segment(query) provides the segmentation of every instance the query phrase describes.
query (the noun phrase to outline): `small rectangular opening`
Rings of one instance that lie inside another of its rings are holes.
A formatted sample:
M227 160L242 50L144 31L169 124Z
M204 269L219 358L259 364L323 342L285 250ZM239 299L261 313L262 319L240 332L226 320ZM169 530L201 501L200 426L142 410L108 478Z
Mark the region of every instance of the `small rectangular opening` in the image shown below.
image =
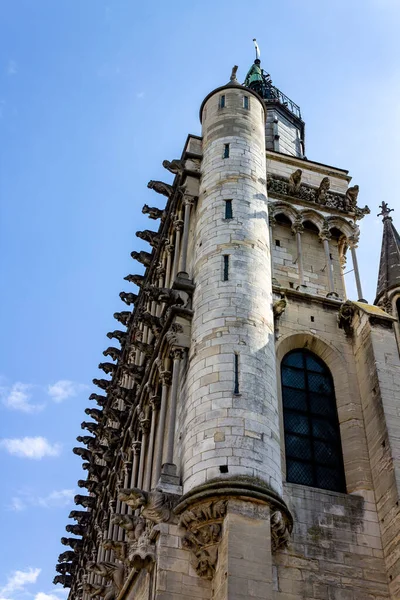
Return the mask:
M314 323L314 316L312 316L310 318L312 323L313 321Z
M290 289L291 288L295 287L294 286L294 283L293 282L289 282Z
M225 219L232 219L233 217L232 204L232 200L230 199L226 200L225 201Z
M222 157L227 158L229 157L229 150L230 150L229 146L230 146L229 144L225 144L224 147L224 156Z
M224 255L223 258L224 263L223 264L223 279L224 281L228 281L229 279L229 255Z
M280 247L280 240L276 239L275 241L275 245L276 247Z
M225 95L221 95L220 98L219 106L221 109L225 107Z
M234 357L234 371L235 375L234 386L234 394L239 394L239 354L235 352Z
M249 109L249 98L248 96L244 96L243 101L243 105L245 109Z
M228 465L220 465L219 467L220 473L226 473L230 472L228 470Z

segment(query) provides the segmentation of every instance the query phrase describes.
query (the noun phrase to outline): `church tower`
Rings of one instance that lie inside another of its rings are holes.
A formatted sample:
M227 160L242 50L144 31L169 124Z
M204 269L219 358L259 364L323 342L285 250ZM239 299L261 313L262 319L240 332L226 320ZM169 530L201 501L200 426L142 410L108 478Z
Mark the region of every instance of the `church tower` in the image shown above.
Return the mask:
M171 182L150 181L148 185L165 201L160 207L143 206L143 212L160 227L136 233L149 244L149 251L131 252L143 267L140 273L125 278L136 290L119 294L127 309L113 315L125 327L106 334L119 343L104 350L107 361L98 365L110 378L92 380L104 393L89 396L99 408L87 408L82 428L93 434L76 438L87 447L73 448L83 459L88 478L77 483L89 493L74 497L79 508L69 514L78 523L66 527L75 537L62 537L62 543L73 548L60 554L55 582L70 588L70 600L103 597L107 600L268 600L398 600L400 596L400 362L397 342L400 274L399 237L383 203L384 235L376 305L369 305L363 296L356 251L359 234L358 223L370 210L358 206L359 189L346 170L306 159L304 127L299 107L275 86L262 68L258 52L242 86L234 68L229 82L209 93L200 106L201 136L189 135L180 158L162 164L174 176ZM350 254L358 293L355 299L347 298L343 270Z

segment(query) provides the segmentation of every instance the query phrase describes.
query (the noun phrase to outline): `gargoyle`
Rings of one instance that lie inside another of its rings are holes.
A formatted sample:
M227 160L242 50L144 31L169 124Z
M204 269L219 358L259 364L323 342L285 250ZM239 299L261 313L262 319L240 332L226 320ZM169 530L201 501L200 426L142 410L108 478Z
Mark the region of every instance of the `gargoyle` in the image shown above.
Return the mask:
M154 348L152 344L142 343L144 342L133 340L132 345L137 348L147 356L151 356L153 354Z
M184 300L182 298L177 290L166 288L159 288L149 285L145 285L144 289L146 293L151 299L156 301L165 303L169 305L176 305L181 306L185 304Z
M99 425L95 423L85 421L81 423L81 428L83 429L87 429L87 430L95 435L96 435L99 430L101 429Z
M325 205L326 203L327 198L327 194L330 188L330 181L329 177L324 177L321 181L321 182L316 194L316 202L321 205Z
M167 522L174 522L175 518L173 511L176 501L175 496L157 491L146 492L136 488L127 488L119 490L118 499L125 503L134 510L138 509L142 507L141 516L156 523Z
M348 188L345 195L344 202L344 209L348 211L354 211L357 206L357 200L359 192L359 188L358 184Z
M86 531L86 527L79 525L74 525L68 524L65 529L68 533L72 533L73 535L82 536L84 535Z
M77 441L87 446L89 450L94 450L98 447L99 443L99 441L96 437L88 436L77 436Z
M127 326L131 317L132 317L132 312L130 311L123 311L119 312L114 312L113 317L118 321L125 326Z
M108 331L107 336L110 340L114 338L118 340L122 347L125 342L127 336L127 332L124 332L120 330L114 330L113 332L109 332Z
M146 311L140 314L140 321L141 321L150 328L152 332L156 337L161 333L163 326L160 318L153 315L147 311Z
M339 328L344 329L345 335L351 337L354 331L352 324L353 320L356 310L354 305L349 301L345 301L341 306L338 313L338 324Z
M99 562L101 563L88 562L86 566L87 571L95 574L103 578L107 581L113 582L109 588L109 593L105 596L105 600L110 600L116 597L123 586L125 578L125 569L124 565L108 562ZM119 544L123 544L123 542L119 542Z
M79 488L86 488L89 492L94 494L97 495L101 492L102 486L102 485L97 482L93 480L83 480L79 479L77 483ZM84 535L82 534L77 534L80 535Z
M126 410L120 410L109 407L105 412L106 416L111 420L120 423L125 421L128 415L128 411Z
M173 187L170 185L160 181L156 181L152 180L148 182L147 187L150 189L152 189L158 193L163 195L169 198L171 195L173 191Z
M91 517L91 513L85 511L71 510L68 518L75 519L80 525L84 525L88 523L90 521ZM66 558L62 560L71 560L71 558ZM58 561L61 561L60 557Z
M301 185L302 171L301 169L298 169L292 173L289 178L288 189L289 195L295 196L299 194Z
M98 368L102 370L107 374L112 374L117 368L117 367L114 363L108 362L101 362L103 363L99 363Z
M138 251L132 251L131 254L132 259L136 260L142 264L146 267L148 267L151 263L152 258L152 254L144 251L136 252Z
M66 574L72 574L75 572L76 568L76 562L61 562L55 566L55 568L57 572L65 575Z
M136 234L137 237L149 243L152 247L156 247L158 244L161 238L160 234L156 232L149 230L145 230L141 231L137 231Z
M99 387L105 391L109 390L111 386L111 380L102 379L98 379L94 378L92 381L94 385L98 386Z
M123 279L134 284L138 286L139 287L141 286L145 278L143 275L136 274L134 275L129 274Z
M130 365L125 364L121 366L121 370L125 373L133 377L140 377L144 374L145 368L144 366L136 365L134 365L134 364Z
M173 159L172 161L164 160L161 165L165 168L170 172L175 175L179 174L180 175L182 174L185 168L185 165L183 161L178 159Z
M104 406L107 402L107 396L101 395L94 393L93 393L89 396L89 400L94 400L99 404L97 405Z
M127 545L125 542L108 539L102 543L102 547L106 550L112 550L114 553L117 559L124 563L127 561L128 556L127 549Z
M83 547L83 540L75 538L71 538L63 537L61 539L61 543L64 545L69 546L75 550L76 551L80 551Z
M104 411L98 409L90 408L86 408L84 412L89 416L98 422L102 421L104 418Z
M120 514L116 514L112 516L111 520L113 524L117 525L126 531L128 540L132 542L138 540L145 530L146 524L145 519L139 515L139 517L127 515Z
M89 463L92 459L92 452L89 450L84 448L78 447L74 447L72 451L73 451L73 453L81 457L83 461L89 461Z
M86 508L94 508L96 504L96 500L94 497L77 494L74 498L74 501L76 505L81 505L85 507Z
M88 473L94 477L100 482L104 480L107 476L108 472L108 468L105 466L100 465L96 465L89 463L83 463L82 465L82 469L88 471Z
M59 563L70 561L74 561L76 558L76 554L74 551L68 550L60 554L58 558ZM76 512L78 511L74 511L72 512Z
M154 207L149 207L149 206L145 204L142 209L142 213L144 214L148 214L149 218L155 220L157 220L161 218L164 218L166 214L164 210Z
M62 584L64 588L70 588L72 583L72 579L71 575L57 575L53 580L53 584Z
M138 295L137 294L124 292L122 290L119 295L122 301L129 306L130 305L135 303L138 297Z

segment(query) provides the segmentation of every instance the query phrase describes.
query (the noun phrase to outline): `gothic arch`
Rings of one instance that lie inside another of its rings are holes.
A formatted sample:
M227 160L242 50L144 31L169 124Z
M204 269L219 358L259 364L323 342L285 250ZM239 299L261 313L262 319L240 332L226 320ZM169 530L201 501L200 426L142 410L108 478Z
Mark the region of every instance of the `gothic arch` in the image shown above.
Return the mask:
M321 231L323 227L324 222L324 218L316 211L312 209L305 209L300 212L300 214L303 222L308 221L309 221L318 228L319 231Z
M326 222L327 220L329 230L335 227L339 230L345 235L347 239L351 237L356 236L357 232L357 228L354 227L343 218L338 216L331 216L326 218Z
M293 349L308 349L319 357L326 365L332 374L339 421L346 481L346 486L348 493L355 492L361 489L372 489L372 483L365 434L364 421L362 415L362 410L357 381L349 379L349 366L343 353L331 343L308 331L304 331L294 334L289 334L278 340L276 350L276 360L279 403L280 407L281 453L284 476L286 475L283 422L283 418L281 382L281 363L284 356Z
M300 214L299 211L289 204L285 202L278 202L276 203L270 203L270 210L271 216L276 216L280 214L284 214L292 223L298 218Z

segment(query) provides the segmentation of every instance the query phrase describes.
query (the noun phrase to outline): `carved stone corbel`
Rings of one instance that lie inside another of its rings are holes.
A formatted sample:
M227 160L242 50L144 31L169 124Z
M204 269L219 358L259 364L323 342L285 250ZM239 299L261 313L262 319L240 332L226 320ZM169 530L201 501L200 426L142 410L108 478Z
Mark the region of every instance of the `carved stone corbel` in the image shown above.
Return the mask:
M344 330L345 334L349 337L353 335L353 330L352 323L354 315L356 310L352 302L346 300L341 306L339 310L338 317L338 324L339 328Z
M134 510L141 509L141 516L155 523L176 523L177 519L174 514L173 510L177 502L177 496L173 494L162 493L156 490L148 492L136 488L121 489L117 497L120 501L125 503Z
M193 507L187 510L181 515L180 522L181 527L186 530L182 540L182 546L191 551L191 564L199 576L205 579L211 580L214 576L218 555L218 546L221 538L222 530L222 525L226 512L227 500L220 500L215 502L210 502Z
M282 511L276 511L271 514L270 520L271 528L271 547L273 553L287 546L289 542L290 537L290 533L288 529L287 524L281 512Z

